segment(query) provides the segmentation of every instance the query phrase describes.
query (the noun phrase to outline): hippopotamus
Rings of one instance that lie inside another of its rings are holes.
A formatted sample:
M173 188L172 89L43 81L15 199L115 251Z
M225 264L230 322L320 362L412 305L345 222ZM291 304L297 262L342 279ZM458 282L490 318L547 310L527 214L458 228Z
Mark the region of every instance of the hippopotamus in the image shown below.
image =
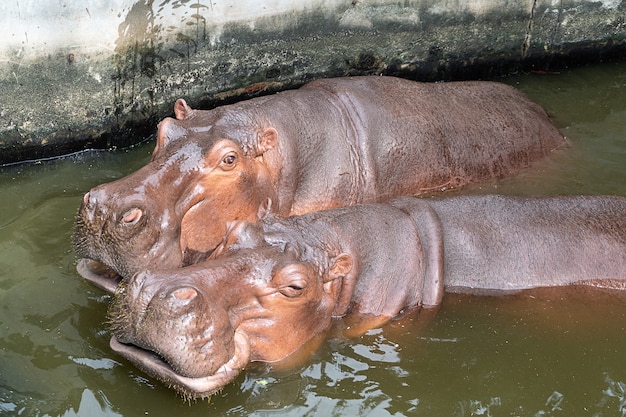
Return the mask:
M209 396L234 379L250 361L282 361L341 319L363 330L381 325L407 311L422 308L427 312L439 305L445 292L476 293L508 293L532 288L586 286L623 290L626 277L626 198L601 196L526 198L495 196L464 196L430 199L401 196L385 202L333 209L285 218L267 216L258 222L232 221L221 244L206 261L176 269L143 271L121 282L110 309L111 347L140 368L189 396Z
M229 220L256 220L259 212L269 211L281 216L302 214L310 211L378 201L397 195L413 195L511 175L567 142L542 108L513 87L493 82L422 83L391 77L370 76L315 80L299 89L253 99L207 111L194 110L181 98L174 106L175 119L167 118L160 122L152 159L147 165L126 177L94 188L85 194L78 212L73 240L78 256L100 262L125 278L148 267L168 268L184 266L205 259L222 240ZM79 273L100 281L87 262L80 262Z

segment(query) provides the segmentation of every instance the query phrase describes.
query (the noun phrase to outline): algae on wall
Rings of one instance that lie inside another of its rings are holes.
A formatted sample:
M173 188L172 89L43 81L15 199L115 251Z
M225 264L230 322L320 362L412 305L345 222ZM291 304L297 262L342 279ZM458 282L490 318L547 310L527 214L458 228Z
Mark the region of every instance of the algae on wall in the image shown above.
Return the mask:
M227 2L219 0L89 0L79 3L40 4L19 2L0 4L0 164L64 154L86 148L128 146L150 135L159 119L171 113L174 100L184 96L194 107L206 107L297 86L316 77L364 74L388 74L423 80L490 78L521 70L550 70L563 65L614 57L625 51L626 39L625 5L619 0L529 0L519 1L495 0L377 0L311 0L304 2L289 0Z

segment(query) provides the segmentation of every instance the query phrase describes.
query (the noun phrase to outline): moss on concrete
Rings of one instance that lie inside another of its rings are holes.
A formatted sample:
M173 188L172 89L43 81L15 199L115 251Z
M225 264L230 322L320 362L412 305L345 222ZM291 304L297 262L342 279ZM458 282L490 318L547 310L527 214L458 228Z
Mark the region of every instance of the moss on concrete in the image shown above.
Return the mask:
M297 16L275 16L257 19L252 27L248 22L222 26L217 34L197 18L165 37L164 29L153 21L128 23L115 51L86 52L70 46L55 51L35 62L26 63L15 57L0 63L0 164L60 155L88 148L124 147L140 141L153 132L158 119L170 114L175 98L184 97L194 106L205 108L301 85L312 78L364 74L387 74L428 81L458 79L495 78L518 71L558 69L563 66L615 58L626 50L625 5L615 1L608 8L599 2L562 0L558 6L539 1L516 2L501 10L486 7L484 11L458 9L448 10L437 2L424 0L401 3L353 1L346 10L307 11Z

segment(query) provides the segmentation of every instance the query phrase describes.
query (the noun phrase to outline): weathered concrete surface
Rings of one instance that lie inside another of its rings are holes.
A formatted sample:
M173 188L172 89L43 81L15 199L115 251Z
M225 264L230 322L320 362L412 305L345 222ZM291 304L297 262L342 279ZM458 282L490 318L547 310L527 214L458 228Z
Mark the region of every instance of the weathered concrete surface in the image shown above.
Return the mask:
M620 57L626 50L626 6L622 0L452 0L380 0L376 1L360 0L278 0L225 2L220 0L88 0L81 2L45 2L23 0L0 4L0 164L65 154L82 149L127 146L151 134L158 119L170 114L175 98L185 97L196 109L296 86L316 77L361 74L388 74L423 80L491 78L516 71L554 69L564 65Z

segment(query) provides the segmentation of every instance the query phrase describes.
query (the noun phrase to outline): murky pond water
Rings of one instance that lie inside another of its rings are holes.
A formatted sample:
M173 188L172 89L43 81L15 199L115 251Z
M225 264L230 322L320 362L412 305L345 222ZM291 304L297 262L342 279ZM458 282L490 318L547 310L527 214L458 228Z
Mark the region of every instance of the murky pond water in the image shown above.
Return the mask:
M286 415L537 416L626 416L626 302L620 294L557 294L542 292L507 298L448 296L432 320L410 316L353 340L328 340L310 361L289 373L254 366L210 400L188 403L157 382L145 376L110 350L104 320L110 298L78 277L70 241L74 215L84 192L93 186L128 174L149 160L151 143L127 152L95 153L41 164L3 168L0 174L0 415L59 416ZM572 70L549 76L524 76L503 80L520 88L551 111L573 145L515 178L470 191L533 195L554 194L626 194L626 63Z

